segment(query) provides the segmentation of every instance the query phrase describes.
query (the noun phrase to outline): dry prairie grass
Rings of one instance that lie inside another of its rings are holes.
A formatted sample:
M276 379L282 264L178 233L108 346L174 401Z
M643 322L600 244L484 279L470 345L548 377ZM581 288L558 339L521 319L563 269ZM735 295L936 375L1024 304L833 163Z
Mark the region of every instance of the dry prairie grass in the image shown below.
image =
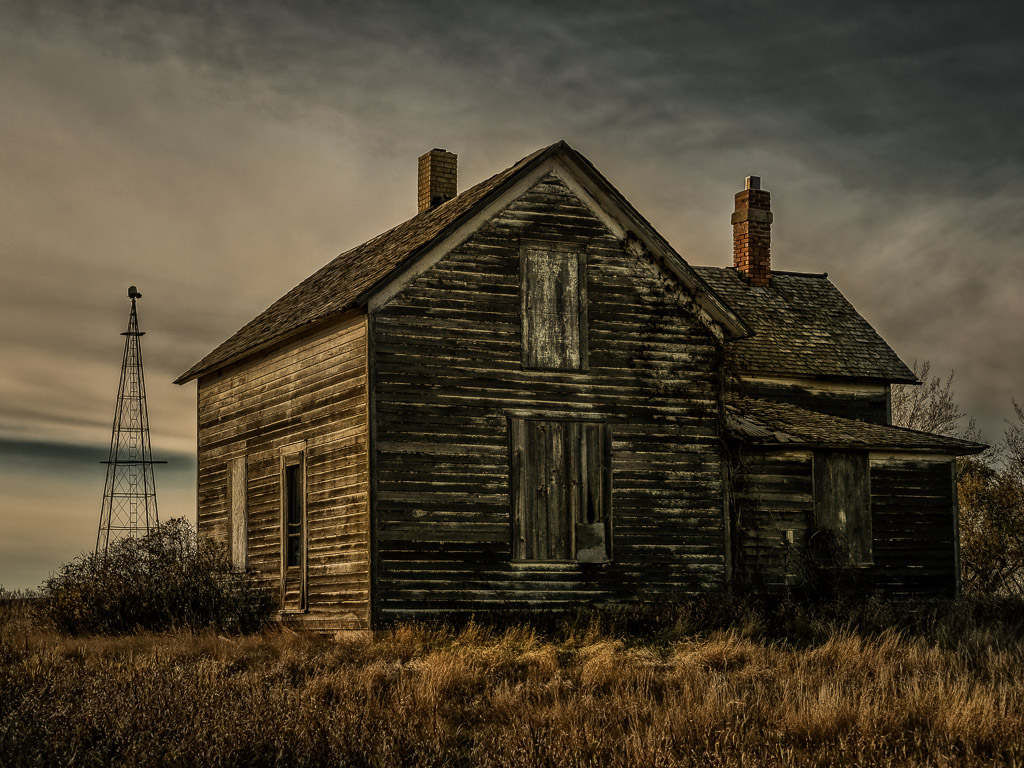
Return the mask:
M67 638L40 626L27 609L0 608L0 765L674 766L679 765L1015 765L1024 763L1024 610L966 604L950 607L873 606L813 613L789 606L754 610L733 606L731 620L711 604L693 603L654 612L503 624L472 621L461 626L400 625L376 637L339 640L274 632L245 637L179 633Z

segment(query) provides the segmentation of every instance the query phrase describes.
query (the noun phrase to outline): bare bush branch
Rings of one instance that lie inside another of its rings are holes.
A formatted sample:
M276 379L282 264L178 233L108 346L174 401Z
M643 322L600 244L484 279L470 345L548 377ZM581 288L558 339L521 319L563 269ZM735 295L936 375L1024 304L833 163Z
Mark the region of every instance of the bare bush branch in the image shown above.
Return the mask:
M931 376L931 362L926 360L922 363L914 362L913 372L922 383L918 385L905 385L893 384L891 388L892 423L897 426L938 434L963 438L968 432L976 432L973 419L964 430L959 425L965 415L956 401L953 386L955 372L951 372L945 380L938 376Z

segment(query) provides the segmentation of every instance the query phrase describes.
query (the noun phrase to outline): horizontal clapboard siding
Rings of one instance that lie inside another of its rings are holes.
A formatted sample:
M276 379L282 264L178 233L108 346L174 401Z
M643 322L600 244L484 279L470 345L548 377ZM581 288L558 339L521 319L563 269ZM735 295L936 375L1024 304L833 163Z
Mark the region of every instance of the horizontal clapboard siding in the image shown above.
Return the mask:
M941 459L929 460L874 457L869 460L873 566L860 568L862 588L893 596L950 596L955 594L957 581L954 472L951 460ZM815 514L813 452L752 451L741 455L734 471L733 521L737 551L737 581L756 591L776 592L800 585L809 572L803 565L803 553L817 524ZM784 530L794 530L794 547L784 543Z
M548 177L451 253L407 285L373 315L371 326L375 426L374 481L378 615L383 621L429 615L439 611L496 609L508 606L554 608L598 602L657 598L723 587L724 533L715 379L718 350L709 332L675 303L652 268L627 255L595 217L555 177ZM607 563L549 562L512 563L509 417L607 423L611 437L613 562ZM520 239L535 247L546 241L585 253L586 370L531 370L523 365L520 287Z
M917 460L873 459L871 463L871 487L874 533L874 558L873 581L879 589L889 594L948 596L955 594L957 581L955 506L955 473L952 460L921 461Z
M737 581L748 588L769 593L779 592L802 582L802 557L814 522L813 455L809 452L753 452L742 455L733 475L735 479L733 521L737 555L735 566ZM785 535L786 530L793 531L793 543L789 544Z
M287 622L315 630L364 629L370 626L368 417L366 315L353 311L330 326L256 360L199 379L199 529L203 535L226 541L228 520L226 468L229 462L244 457L247 466L248 562L277 591L281 583L281 450L304 442L305 488L306 494L307 612L287 615Z

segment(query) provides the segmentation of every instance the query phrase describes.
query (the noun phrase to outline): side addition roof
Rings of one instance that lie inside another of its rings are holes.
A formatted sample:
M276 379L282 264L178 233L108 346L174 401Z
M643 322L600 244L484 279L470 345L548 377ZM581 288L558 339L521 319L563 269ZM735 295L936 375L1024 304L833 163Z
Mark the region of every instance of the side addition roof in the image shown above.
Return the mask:
M720 298L588 160L561 141L525 157L516 164L438 206L422 212L390 230L342 254L295 287L174 381L182 384L245 357L353 307L365 305L370 295L390 278L461 227L516 184L542 169L547 161L555 158L576 177L586 193L601 201L599 207L615 212L630 227L627 233L648 246L691 293L700 307L724 329L726 338L742 336L751 332L726 302Z
M834 416L806 410L793 405L753 398L734 398L726 405L727 427L732 435L751 445L775 448L829 448L931 453L946 455L965 455L978 453L988 448L984 444L907 429Z
M749 285L732 268L710 267L693 267L707 284L733 308L753 331L753 336L730 341L730 351L734 354L741 373L840 378L916 383L918 378L913 373L825 275L773 272L770 287L756 288Z

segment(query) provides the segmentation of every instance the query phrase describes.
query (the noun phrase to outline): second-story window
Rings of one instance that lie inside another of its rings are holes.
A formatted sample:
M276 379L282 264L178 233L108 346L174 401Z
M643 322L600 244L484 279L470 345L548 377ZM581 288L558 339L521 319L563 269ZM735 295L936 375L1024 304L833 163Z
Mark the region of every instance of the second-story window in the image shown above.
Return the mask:
M582 253L547 244L524 244L521 254L521 309L523 348L522 361L525 368L547 370L580 370L586 368L587 346L585 260Z

